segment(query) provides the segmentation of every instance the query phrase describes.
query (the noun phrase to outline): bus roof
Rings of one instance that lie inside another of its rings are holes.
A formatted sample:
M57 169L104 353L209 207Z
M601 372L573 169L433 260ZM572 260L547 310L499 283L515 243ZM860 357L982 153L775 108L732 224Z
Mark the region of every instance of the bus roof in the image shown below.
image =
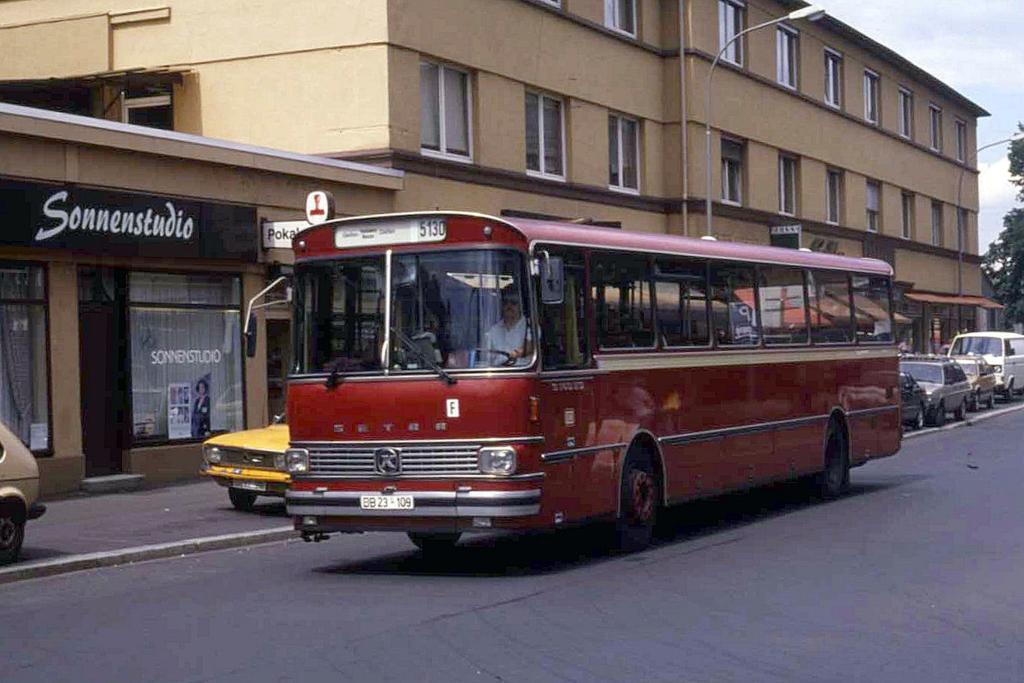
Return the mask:
M522 235L530 246L540 243L611 249L636 252L659 253L707 258L780 264L811 268L833 269L891 276L894 271L889 264L878 259L855 257L736 242L702 239L661 233L639 232L560 221L507 217L497 217L479 213L452 211L427 211L353 217L333 220L311 227L299 234L306 233L336 225L365 221L374 221L397 217L428 216L453 216L474 217L507 225Z

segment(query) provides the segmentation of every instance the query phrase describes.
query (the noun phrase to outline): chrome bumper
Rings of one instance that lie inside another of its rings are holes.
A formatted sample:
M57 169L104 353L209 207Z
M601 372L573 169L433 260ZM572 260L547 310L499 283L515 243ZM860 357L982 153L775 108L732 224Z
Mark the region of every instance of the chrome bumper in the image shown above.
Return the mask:
M440 491L400 491L400 495L411 495L414 500L414 510L365 510L360 507L360 496L380 496L380 490L315 492L307 491L288 491L285 497L288 514L293 516L356 517L512 517L536 515L540 510L541 489L518 491L470 491L466 492Z

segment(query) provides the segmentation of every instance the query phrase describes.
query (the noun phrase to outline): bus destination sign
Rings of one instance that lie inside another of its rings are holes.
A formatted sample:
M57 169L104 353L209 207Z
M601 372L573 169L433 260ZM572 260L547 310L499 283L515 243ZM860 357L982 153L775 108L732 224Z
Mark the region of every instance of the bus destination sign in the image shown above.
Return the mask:
M346 248L403 244L429 243L443 241L447 235L446 219L439 217L419 217L340 226L335 230L335 247Z

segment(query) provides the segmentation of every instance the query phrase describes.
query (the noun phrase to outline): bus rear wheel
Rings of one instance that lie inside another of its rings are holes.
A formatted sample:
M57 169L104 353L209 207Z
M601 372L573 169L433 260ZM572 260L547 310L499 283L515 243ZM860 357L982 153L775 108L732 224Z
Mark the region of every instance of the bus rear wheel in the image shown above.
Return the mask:
M820 497L825 500L831 500L837 498L848 490L849 486L850 468L845 436L841 428L837 423L833 422L830 426L825 444L824 461L824 469L816 478L816 489Z
M620 487L620 496L619 513L614 527L613 548L619 552L633 552L641 550L650 545L653 535L660 503L660 484L656 475L653 459L646 451L633 448L628 452L625 459Z
M443 554L451 551L456 545L461 536L459 532L447 533L432 533L408 532L408 537L413 544L425 555L429 556Z

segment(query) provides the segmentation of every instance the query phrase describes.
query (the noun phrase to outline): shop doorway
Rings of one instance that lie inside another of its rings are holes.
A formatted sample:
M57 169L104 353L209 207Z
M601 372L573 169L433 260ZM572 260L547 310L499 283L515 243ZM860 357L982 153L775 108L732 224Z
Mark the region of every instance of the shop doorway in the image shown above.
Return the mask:
M89 477L121 473L124 448L127 437L126 421L127 409L128 346L126 304L127 280L126 271L108 268L80 268L78 275L79 293L81 406L85 475Z
M291 322L289 318L277 319L268 316L266 321L267 339L268 406L269 416L271 420L280 415L284 415L286 407L286 379L290 369L291 359Z

